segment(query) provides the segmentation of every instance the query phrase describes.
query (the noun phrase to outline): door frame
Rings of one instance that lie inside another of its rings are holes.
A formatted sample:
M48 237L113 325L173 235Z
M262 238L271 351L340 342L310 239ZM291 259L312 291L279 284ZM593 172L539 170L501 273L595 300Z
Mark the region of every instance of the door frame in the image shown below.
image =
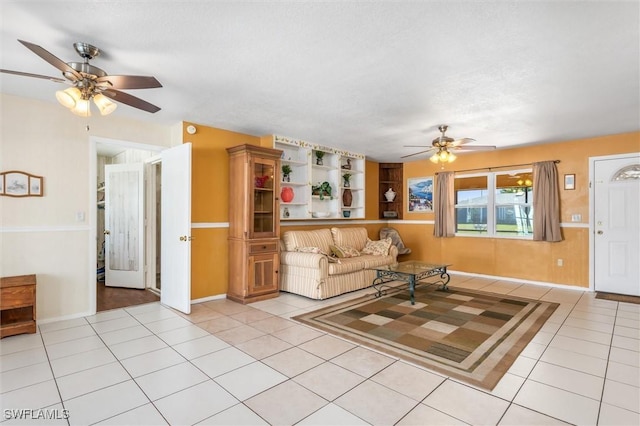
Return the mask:
M89 287L88 296L88 304L90 315L97 313L97 294L96 290L97 274L97 252L96 248L97 234L97 165L98 145L107 145L120 148L123 150L132 149L151 151L159 153L163 150L170 147L157 145L145 144L123 140L119 140L95 136L89 136L89 226L90 230L89 234L88 277L88 283ZM145 183L145 193L147 187Z
M595 195L594 197L595 187L594 183L595 177L595 162L603 160L613 160L617 159L634 158L638 157L640 155L639 151L634 153L626 153L602 156L589 157L589 290L593 292L595 289L595 209Z

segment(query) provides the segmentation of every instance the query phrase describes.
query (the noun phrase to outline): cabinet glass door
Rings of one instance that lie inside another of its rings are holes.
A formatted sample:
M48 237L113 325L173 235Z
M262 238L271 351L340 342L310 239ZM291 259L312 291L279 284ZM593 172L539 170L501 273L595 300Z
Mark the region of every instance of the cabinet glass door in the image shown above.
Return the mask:
M275 235L275 198L276 182L274 181L275 163L276 162L262 159L254 159L252 167L254 191L253 192L253 226L252 233L254 237L263 237Z

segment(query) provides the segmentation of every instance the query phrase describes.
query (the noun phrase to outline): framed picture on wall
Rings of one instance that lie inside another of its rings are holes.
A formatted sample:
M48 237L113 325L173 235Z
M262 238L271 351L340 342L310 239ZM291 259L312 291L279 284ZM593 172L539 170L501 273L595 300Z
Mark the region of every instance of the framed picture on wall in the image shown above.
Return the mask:
M433 212L433 184L434 180L432 176L430 177L409 178L407 181L408 197L407 196L408 204L408 212L418 213Z
M564 189L567 190L574 190L575 188L575 174L565 174L564 177Z
M0 195L15 197L20 197L43 196L43 177L20 171L8 171L0 173Z

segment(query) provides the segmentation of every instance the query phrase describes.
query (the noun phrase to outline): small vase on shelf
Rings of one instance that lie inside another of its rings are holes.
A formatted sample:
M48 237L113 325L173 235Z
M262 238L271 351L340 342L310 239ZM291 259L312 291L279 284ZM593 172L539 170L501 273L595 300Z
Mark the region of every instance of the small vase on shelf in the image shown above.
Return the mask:
M342 198L343 204L343 206L348 207L352 206L353 196L352 191L347 188L343 190Z
M294 193L293 188L289 187L283 187L281 191L280 197L283 202L287 203L292 201L294 197Z
M384 194L387 201L390 202L394 201L394 200L396 196L396 192L391 188L390 187L386 193Z

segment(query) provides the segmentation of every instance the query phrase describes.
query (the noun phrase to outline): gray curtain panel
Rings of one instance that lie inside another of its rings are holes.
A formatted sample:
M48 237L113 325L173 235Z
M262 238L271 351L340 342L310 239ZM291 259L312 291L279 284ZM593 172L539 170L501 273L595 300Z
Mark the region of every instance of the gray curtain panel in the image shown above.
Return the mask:
M435 217L434 236L439 237L453 237L455 234L455 208L454 185L454 172L437 173L436 180L436 184L434 196L434 207Z
M547 161L543 162L538 162L533 164L533 209L534 213L533 240L538 241L556 242L563 240L560 228L560 206L558 180L558 172L554 161Z

